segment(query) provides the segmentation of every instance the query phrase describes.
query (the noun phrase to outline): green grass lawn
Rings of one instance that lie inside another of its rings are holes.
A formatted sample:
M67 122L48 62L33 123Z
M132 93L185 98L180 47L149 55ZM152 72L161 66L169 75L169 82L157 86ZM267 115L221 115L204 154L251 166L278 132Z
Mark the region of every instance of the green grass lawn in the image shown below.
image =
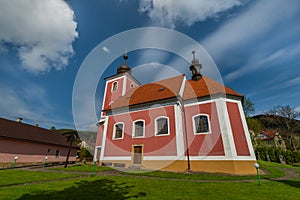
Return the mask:
M273 180L263 180L261 187L256 180L249 182L244 182L243 179L255 178L255 176L229 176L217 174L188 174L188 179L184 174L161 172L151 172L147 176L162 177L166 177L170 179L160 179L137 176L119 176L99 175L92 177L87 175L83 177L76 177L66 180L56 180L60 178L73 176L75 175L67 172L43 172L12 170L4 170L0 172L0 199L19 199L23 200L40 199L116 199L277 199L299 199L300 195L300 178L292 180L277 181ZM277 177L285 174L280 168L292 168L289 166L260 162L262 168L266 169L270 172L269 177ZM74 171L87 172L91 170L93 166L68 166L67 171ZM98 171L109 170L107 168L97 167ZM205 179L214 181L211 182L198 182ZM33 184L17 185L12 185L19 183L31 183ZM224 182L217 182L213 180L229 180ZM241 180L241 182L234 182L230 180ZM49 182L43 182L43 180L54 180ZM181 177L182 181L177 179ZM265 178L265 174L261 177Z
M44 199L134 199L138 198L145 199L289 199L293 200L298 199L300 195L299 184L300 179L293 181L286 182L272 181L266 181L260 186L255 182L199 182L185 181L163 180L158 180L146 178L130 178L122 176L97 176L71 180L50 182L33 185L26 185L15 187L11 187L0 189L0 199L21 199L25 200Z
M94 166L92 165L88 165L80 164L78 165L71 165L66 168L61 167L59 168L48 168L51 170L58 171L62 171L79 172L92 172L94 170ZM115 169L104 166L97 166L95 170L95 172L108 171L114 170Z
M35 171L15 170L0 170L0 188L4 186L8 186L12 185L28 183L39 181L44 181L55 180L64 178L77 177L82 176L79 174L80 175L76 174L58 173L54 173L44 172Z

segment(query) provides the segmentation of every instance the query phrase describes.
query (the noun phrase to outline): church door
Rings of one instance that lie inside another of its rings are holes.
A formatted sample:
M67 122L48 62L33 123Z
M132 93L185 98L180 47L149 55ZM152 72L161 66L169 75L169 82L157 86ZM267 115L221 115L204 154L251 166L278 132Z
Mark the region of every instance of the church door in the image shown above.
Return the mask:
M142 164L142 151L143 147L141 146L133 146L133 164Z

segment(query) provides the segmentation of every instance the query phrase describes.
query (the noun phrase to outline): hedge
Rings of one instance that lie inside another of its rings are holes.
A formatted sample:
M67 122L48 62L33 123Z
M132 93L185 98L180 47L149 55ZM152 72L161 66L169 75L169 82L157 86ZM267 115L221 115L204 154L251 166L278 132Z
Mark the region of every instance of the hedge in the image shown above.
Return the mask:
M269 161L267 157L268 154L271 162L276 162L280 163L280 155L281 155L284 161L288 164L299 163L300 161L300 152L298 151L294 151L288 150L284 151L284 150L272 147L263 146L259 146L255 148L255 152L257 159L260 159L264 161Z

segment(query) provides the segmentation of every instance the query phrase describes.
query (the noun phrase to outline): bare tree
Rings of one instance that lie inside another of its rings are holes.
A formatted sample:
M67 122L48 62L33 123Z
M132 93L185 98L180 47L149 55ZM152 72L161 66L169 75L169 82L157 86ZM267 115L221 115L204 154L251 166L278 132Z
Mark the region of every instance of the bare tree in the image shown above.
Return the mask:
M295 144L294 134L295 132L295 119L299 117L300 117L300 112L295 109L295 107L292 107L288 105L284 106L278 106L275 106L271 109L264 113L267 115L273 116L277 117L273 119L277 120L275 122L281 123L285 125L286 129L285 131L288 133L288 142L289 142L292 149L295 150L296 150L298 145Z
M243 102L243 106L244 112L246 117L251 117L249 116L255 113L255 110L254 105L255 105L249 98L245 98Z

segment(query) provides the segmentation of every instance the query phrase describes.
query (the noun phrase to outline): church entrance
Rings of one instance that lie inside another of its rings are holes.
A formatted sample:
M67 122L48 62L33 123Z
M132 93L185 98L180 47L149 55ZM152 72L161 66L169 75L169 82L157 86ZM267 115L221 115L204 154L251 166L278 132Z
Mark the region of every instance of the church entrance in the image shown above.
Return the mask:
M133 145L133 164L142 164L142 158L143 146L139 145L135 145L134 147Z

